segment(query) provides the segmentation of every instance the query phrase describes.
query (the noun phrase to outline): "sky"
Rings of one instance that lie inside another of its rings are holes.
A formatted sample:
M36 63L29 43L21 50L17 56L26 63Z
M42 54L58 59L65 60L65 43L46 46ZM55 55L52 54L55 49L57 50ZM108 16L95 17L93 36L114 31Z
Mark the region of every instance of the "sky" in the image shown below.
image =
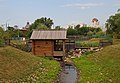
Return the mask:
M0 0L0 25L8 24L11 26L18 25L19 27L23 27L25 26L27 22L33 23L36 19L38 19L42 17L45 17L53 19L54 25L55 26L64 26L70 24L79 24L81 23L90 24L92 19L94 18L98 18L98 21L99 19L101 25L104 25L106 21L109 17L110 16L115 14L120 7L120 0Z

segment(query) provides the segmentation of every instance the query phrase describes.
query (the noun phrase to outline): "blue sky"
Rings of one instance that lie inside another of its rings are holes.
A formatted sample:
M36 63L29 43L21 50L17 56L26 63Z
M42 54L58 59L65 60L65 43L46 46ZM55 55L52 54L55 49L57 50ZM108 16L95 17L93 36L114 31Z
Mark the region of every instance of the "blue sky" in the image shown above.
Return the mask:
M70 24L79 23L83 23L90 24L93 17L94 19L94 17L98 18L102 26L104 24L107 19L108 19L110 15L112 15L116 13L118 8L120 8L120 0L85 0L0 0L0 25L7 23L8 23L12 26L17 25L20 27L26 26L25 25L28 20L31 24L32 23L37 19L43 17L49 17L54 20L55 26L59 25L62 26Z

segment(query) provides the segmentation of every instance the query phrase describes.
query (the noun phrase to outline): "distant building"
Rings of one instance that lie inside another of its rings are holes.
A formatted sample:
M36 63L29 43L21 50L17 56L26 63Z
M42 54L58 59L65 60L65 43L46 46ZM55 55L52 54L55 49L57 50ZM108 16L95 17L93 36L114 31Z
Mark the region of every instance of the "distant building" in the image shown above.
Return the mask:
M26 33L28 30L30 26L29 22L26 23L28 24L24 25L26 26L21 29L20 28L20 32L24 35L22 36L26 37Z
M92 21L91 27L97 28L100 27L99 20L97 18L93 18Z
M73 24L65 26L67 28L71 28L75 29L76 26L79 25L80 29L82 27L87 27L87 24L81 23L80 24Z
M83 27L87 27L87 24L81 23L80 24L80 28Z
M27 30L30 26L29 22L27 22L26 26L21 29L26 29Z
M74 29L76 25L77 24L70 24L70 26L69 24L67 28L73 28Z

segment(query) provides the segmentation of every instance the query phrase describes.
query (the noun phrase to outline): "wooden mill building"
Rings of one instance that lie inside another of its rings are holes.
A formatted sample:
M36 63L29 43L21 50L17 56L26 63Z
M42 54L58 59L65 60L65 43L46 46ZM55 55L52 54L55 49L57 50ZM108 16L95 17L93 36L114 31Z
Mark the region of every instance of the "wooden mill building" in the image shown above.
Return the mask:
M65 30L42 30L38 31L33 31L33 32L30 39L32 40L32 53L37 56L63 56L65 52L65 40L67 39L66 37L67 31Z

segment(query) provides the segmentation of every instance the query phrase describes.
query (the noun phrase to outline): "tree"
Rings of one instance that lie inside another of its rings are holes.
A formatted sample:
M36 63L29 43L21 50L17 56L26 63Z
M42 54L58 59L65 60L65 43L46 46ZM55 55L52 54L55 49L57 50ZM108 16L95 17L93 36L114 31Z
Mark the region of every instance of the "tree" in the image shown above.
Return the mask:
M31 24L28 30L27 35L29 38L31 36L33 29L39 30L44 29L51 29L52 25L54 24L52 19L44 17L41 18L36 20L35 21L33 24Z
M39 26L39 29L41 25L45 25L43 26L49 29L51 29L51 27L53 24L53 20L49 19L51 18L42 17L42 18L35 20L35 22L29 27L32 29L37 29ZM43 28L43 27L42 26L42 28Z
M117 13L117 14L110 16L108 20L107 18L106 25L106 29L107 27L106 34L115 38L120 38L120 13Z
M3 44L3 39L4 31L2 27L0 27L0 46L4 45Z
M66 29L60 26L55 26L55 30L64 30Z
M120 13L120 9L118 9L117 12Z
M87 36L87 34L89 31L90 30L89 27L80 27L82 28L78 28L77 31L79 35L82 35Z
M6 30L9 30L14 31L15 29L14 28L9 26L10 27L6 27L9 29Z
M18 37L19 33L20 33L17 25L16 25L13 27L9 27L11 26L7 27L7 31L6 29L5 34L7 34L6 36L6 40L7 38L10 39L13 37ZM17 27L15 27L15 26L16 26Z
M45 30L49 28L45 25L41 23L39 23L36 28L36 30L38 30L45 29Z
M0 39L3 39L4 31L2 27L0 27Z
M75 26L75 29L79 29L80 27L80 25L79 24Z
M55 28L56 30L60 30L62 28L60 26L56 26Z
M96 33L96 36L105 36L105 32L100 31Z
M92 36L94 33L91 31L90 30L87 34L88 36Z
M77 35L77 33L76 29L70 28L70 26L67 30L67 34L68 36L72 36Z

